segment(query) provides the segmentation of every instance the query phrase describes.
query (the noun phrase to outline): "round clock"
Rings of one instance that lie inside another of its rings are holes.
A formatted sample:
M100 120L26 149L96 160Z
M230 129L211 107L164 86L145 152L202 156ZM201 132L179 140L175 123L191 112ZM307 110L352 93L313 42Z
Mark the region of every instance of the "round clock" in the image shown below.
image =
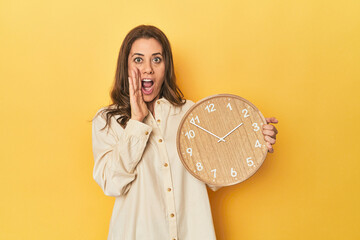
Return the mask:
M266 120L259 110L249 101L236 95L226 94L217 94L201 100L192 106L186 113L180 123L177 134L177 148L178 154L185 168L195 177L204 182L214 186L227 186L239 183L247 179L257 171L264 161L268 151L266 146L262 129L263 124L266 124Z

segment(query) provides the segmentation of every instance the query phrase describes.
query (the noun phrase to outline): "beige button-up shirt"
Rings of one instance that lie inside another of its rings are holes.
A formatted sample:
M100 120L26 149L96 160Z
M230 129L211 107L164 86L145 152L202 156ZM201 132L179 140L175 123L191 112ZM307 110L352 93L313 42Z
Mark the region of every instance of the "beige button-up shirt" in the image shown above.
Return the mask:
M178 126L184 114L194 103L188 100L184 106L176 107L162 97L156 102L154 111L156 120L150 112L143 122L130 119L125 129L120 126L112 116L111 123L111 128L100 131L105 125L105 117L99 114L95 115L92 127L92 134L94 161L93 177L100 186L106 195L116 197L109 229L108 240L211 240L216 239L213 224L211 210L207 193L206 184L200 181L187 172L178 156L176 146L176 137ZM217 188L210 186L214 192Z

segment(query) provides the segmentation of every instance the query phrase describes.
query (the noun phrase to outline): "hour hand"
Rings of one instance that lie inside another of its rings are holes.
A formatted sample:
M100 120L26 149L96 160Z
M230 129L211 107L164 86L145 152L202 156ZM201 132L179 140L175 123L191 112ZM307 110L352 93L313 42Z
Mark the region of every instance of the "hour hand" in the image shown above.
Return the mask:
M233 129L222 138L217 142L220 142L220 140L223 140L229 135L243 124L244 123L241 123Z
M219 137L211 132L200 126L195 123L190 122L192 123L190 124L192 124L206 132L212 135L213 136L214 136L220 140L218 142L222 141L225 142L225 140L224 139Z

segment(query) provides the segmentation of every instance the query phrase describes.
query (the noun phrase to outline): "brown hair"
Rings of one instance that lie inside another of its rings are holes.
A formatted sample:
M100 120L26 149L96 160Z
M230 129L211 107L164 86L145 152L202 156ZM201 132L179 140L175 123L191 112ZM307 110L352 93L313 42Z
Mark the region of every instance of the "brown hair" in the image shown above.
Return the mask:
M162 45L163 51L163 55L165 62L165 79L160 91L160 98L163 97L176 106L180 106L186 103L183 94L176 84L176 80L172 54L170 43L165 35L161 30L154 26L148 25L140 25L131 30L126 36L121 46L118 57L117 66L114 83L110 94L112 101L112 103L101 111L106 113L106 124L104 128L108 125L110 126L111 124L110 118L115 115L120 115L116 120L124 129L131 116L131 110L129 93L128 72L128 56L134 41L140 38L146 38L144 39L154 38Z

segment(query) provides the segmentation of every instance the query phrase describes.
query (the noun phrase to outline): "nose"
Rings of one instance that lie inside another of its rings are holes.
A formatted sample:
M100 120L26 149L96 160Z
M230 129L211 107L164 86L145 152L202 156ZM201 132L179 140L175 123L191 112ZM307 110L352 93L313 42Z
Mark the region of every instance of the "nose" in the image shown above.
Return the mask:
M153 74L153 69L150 61L146 61L144 65L143 64L143 68L142 71L143 69L143 74Z

